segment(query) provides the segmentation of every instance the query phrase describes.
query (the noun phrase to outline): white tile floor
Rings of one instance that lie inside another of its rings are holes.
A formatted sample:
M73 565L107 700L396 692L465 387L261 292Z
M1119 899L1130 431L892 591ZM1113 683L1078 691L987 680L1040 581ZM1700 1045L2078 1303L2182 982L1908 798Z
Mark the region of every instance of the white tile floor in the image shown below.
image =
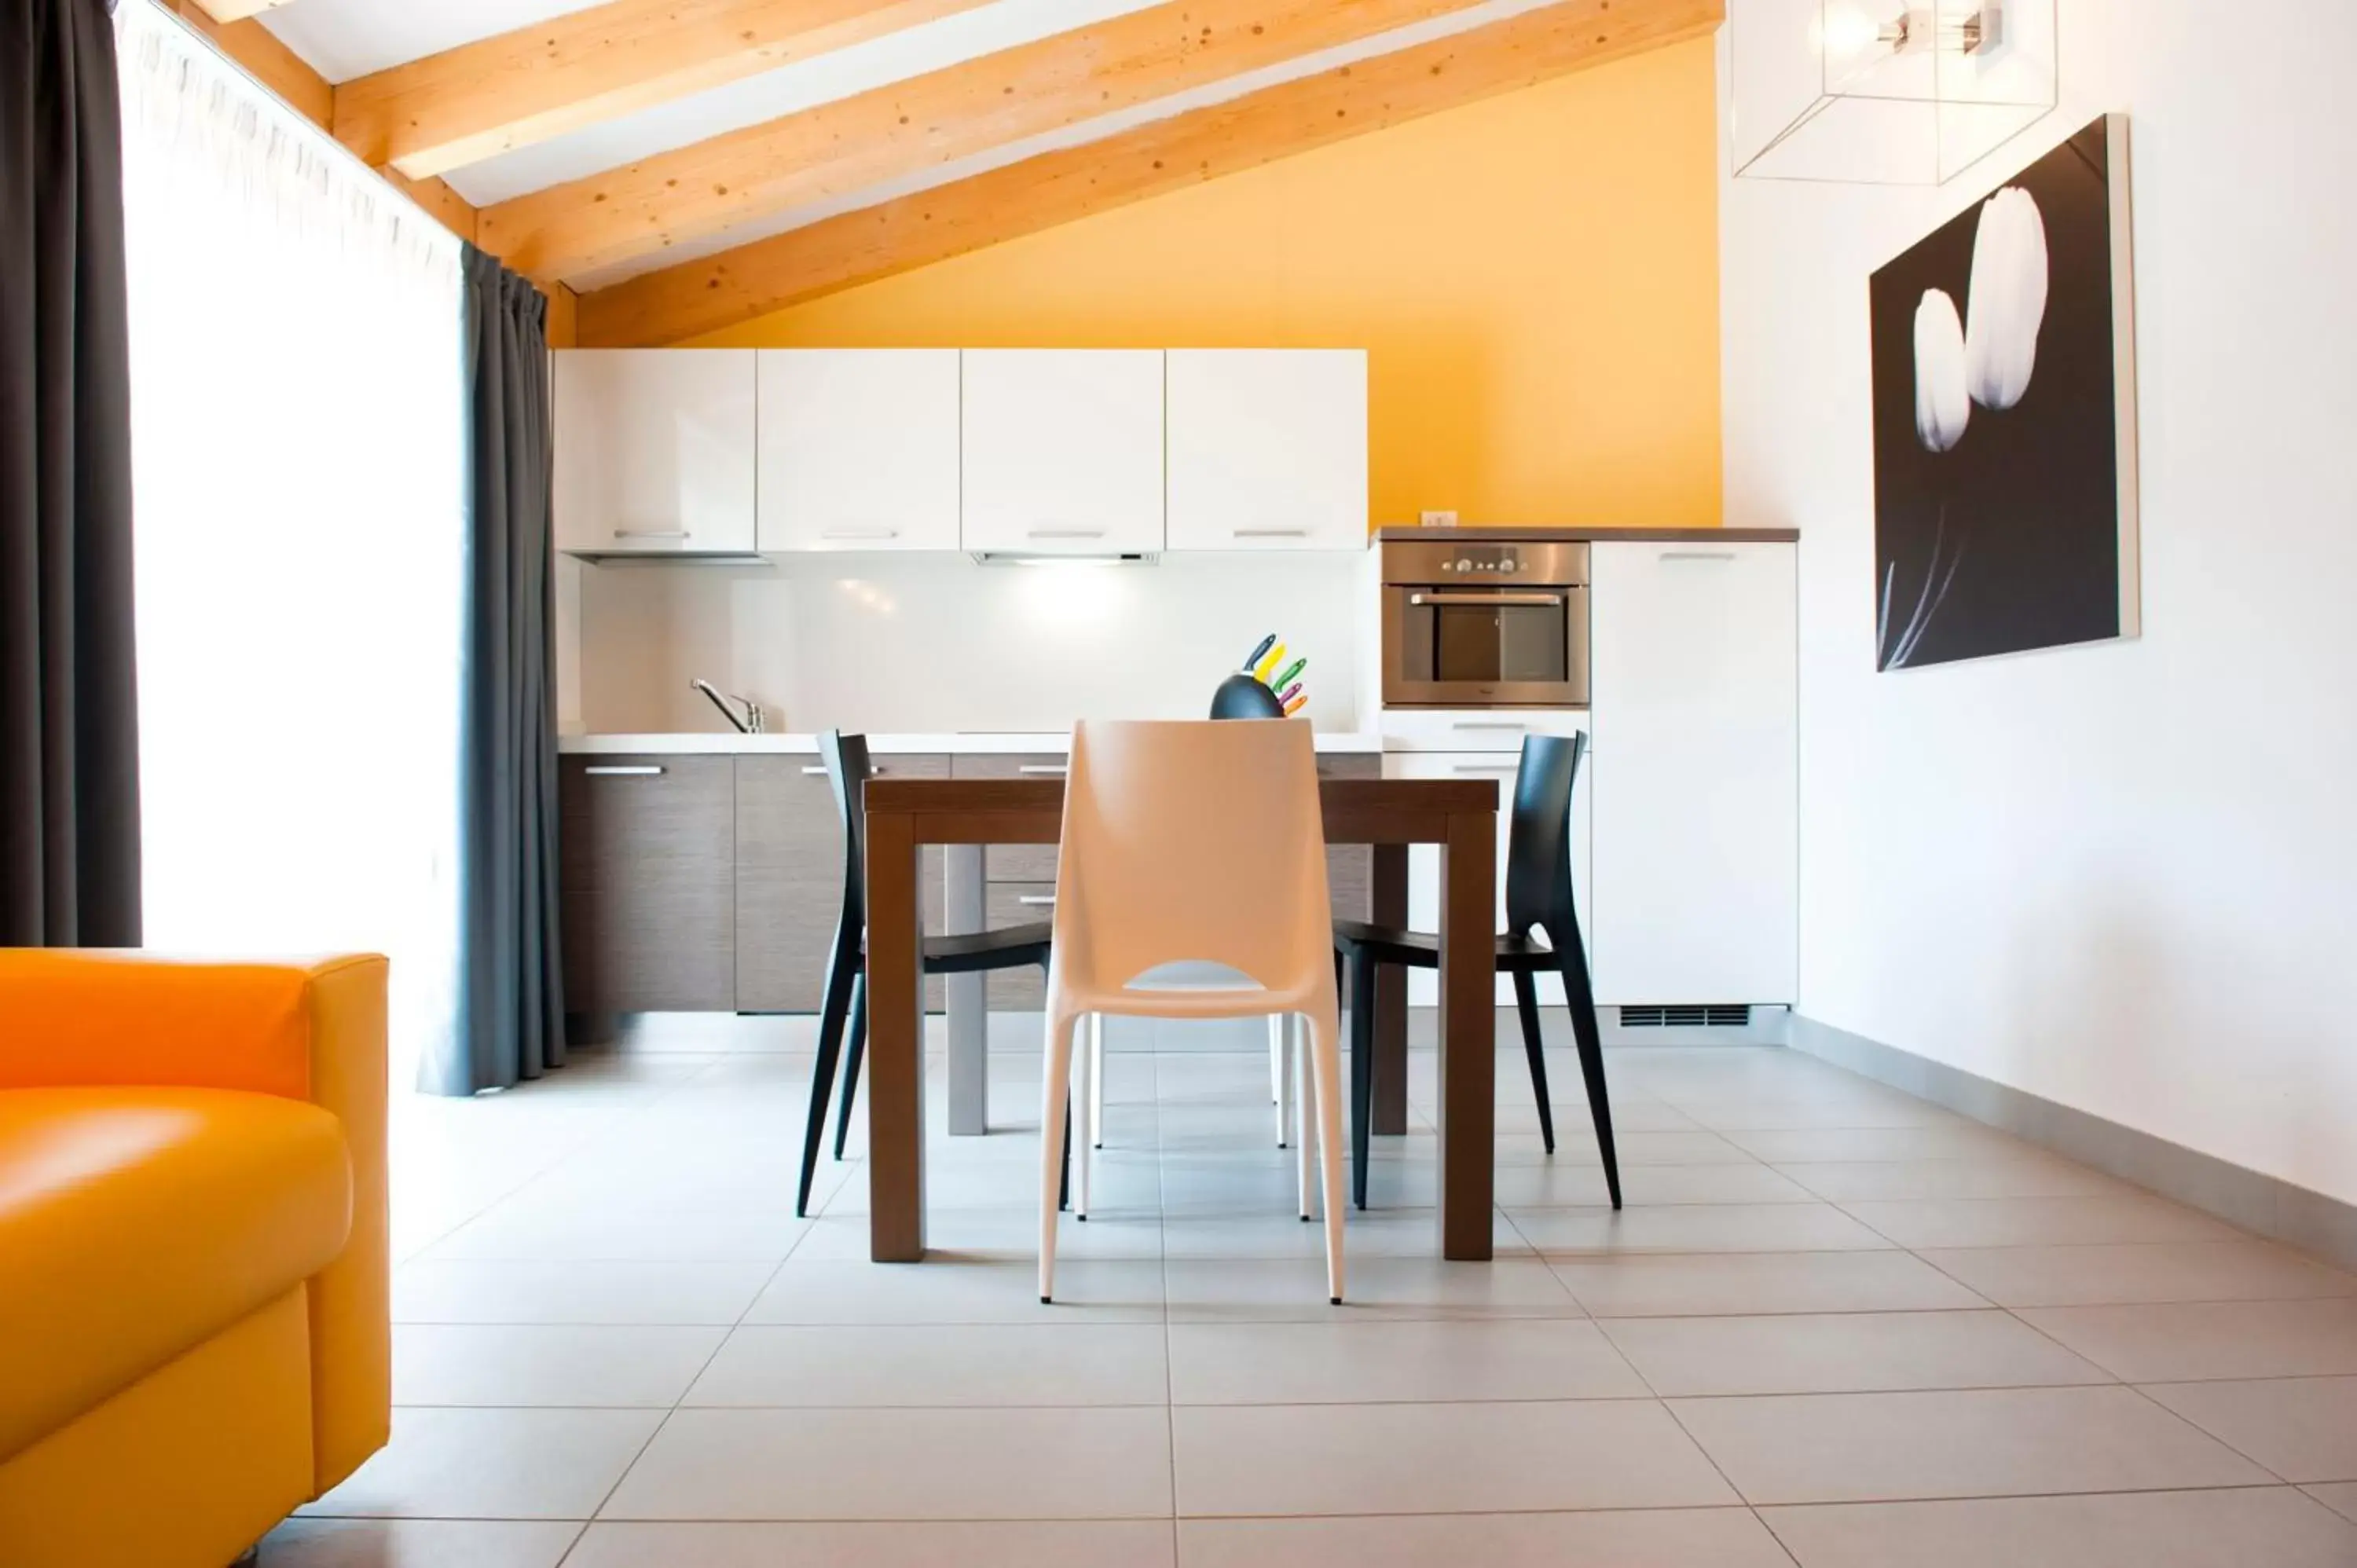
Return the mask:
M931 1144L933 1261L913 1267L866 1262L864 1166L823 1162L815 1219L791 1215L808 1069L806 1020L673 1019L514 1094L461 1102L404 1099L395 1111L396 1418L393 1446L264 1545L264 1568L835 1568L1485 1564L1837 1568L2357 1563L2357 1279L1798 1054L1760 1047L1615 1052L1609 1063L1629 1208L1608 1209L1584 1103L1558 1104L1559 1155L1544 1156L1519 1053L1501 1057L1497 1262L1435 1261L1431 1057L1414 1059L1412 1134L1378 1141L1371 1213L1350 1217L1351 1303L1325 1302L1318 1230L1293 1218L1291 1158L1272 1144L1265 1059L1251 1049L1115 1054L1094 1217L1065 1224L1055 1306L1035 1300L1036 1056L993 1056L997 1134ZM1558 1094L1580 1081L1569 1057L1550 1064Z

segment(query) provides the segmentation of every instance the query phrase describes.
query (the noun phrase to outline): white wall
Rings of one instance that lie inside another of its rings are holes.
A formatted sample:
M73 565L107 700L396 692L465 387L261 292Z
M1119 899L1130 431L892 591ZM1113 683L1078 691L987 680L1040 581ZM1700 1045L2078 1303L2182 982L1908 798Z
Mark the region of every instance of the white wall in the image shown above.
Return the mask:
M2357 7L2341 0L2062 0L2063 108L1975 172L1932 191L1727 181L1722 196L1727 522L1799 526L1802 546L1803 875L1801 1010L1809 1015L2338 1197L2357 1201ZM2131 114L2138 318L2144 636L2137 641L1881 675L1875 672L1867 274L2106 108Z
M763 703L772 730L813 731L837 726L877 733L1065 730L1080 716L1201 717L1217 685L1270 630L1311 661L1303 677L1312 724L1329 731L1359 728L1357 673L1360 609L1373 612L1361 554L1168 555L1154 566L1071 567L978 566L963 555L811 555L745 569L616 564L579 567L577 720L590 733L724 730L726 722L687 683L697 675Z

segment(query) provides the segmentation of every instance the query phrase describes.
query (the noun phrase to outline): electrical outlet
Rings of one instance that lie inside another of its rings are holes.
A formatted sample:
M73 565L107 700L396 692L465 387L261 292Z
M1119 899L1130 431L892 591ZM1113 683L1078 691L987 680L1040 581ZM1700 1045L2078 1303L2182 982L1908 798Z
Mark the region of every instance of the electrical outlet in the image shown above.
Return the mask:
M1456 527L1458 522L1458 513L1453 510L1427 510L1420 512L1420 525L1426 527Z

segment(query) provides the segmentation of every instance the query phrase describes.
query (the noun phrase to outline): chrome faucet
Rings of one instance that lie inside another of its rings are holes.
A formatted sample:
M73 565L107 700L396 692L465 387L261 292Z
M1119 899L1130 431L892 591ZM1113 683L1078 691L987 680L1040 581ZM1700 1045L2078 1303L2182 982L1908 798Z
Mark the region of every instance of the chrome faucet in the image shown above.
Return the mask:
M765 715L761 705L749 698L726 696L707 681L698 678L691 681L692 686L703 693L738 733L752 735L765 733ZM743 713L741 717L731 703L741 705Z

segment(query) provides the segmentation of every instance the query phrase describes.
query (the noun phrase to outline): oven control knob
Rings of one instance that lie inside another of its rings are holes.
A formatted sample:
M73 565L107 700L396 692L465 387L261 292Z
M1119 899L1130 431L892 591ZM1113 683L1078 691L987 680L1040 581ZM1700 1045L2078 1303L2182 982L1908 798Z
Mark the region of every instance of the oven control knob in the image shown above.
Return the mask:
M1506 559L1500 564L1499 569L1505 573L1511 573L1516 570L1516 563L1512 559Z
M1472 569L1473 564L1469 559L1460 558L1456 564L1457 569L1460 571L1468 571Z

